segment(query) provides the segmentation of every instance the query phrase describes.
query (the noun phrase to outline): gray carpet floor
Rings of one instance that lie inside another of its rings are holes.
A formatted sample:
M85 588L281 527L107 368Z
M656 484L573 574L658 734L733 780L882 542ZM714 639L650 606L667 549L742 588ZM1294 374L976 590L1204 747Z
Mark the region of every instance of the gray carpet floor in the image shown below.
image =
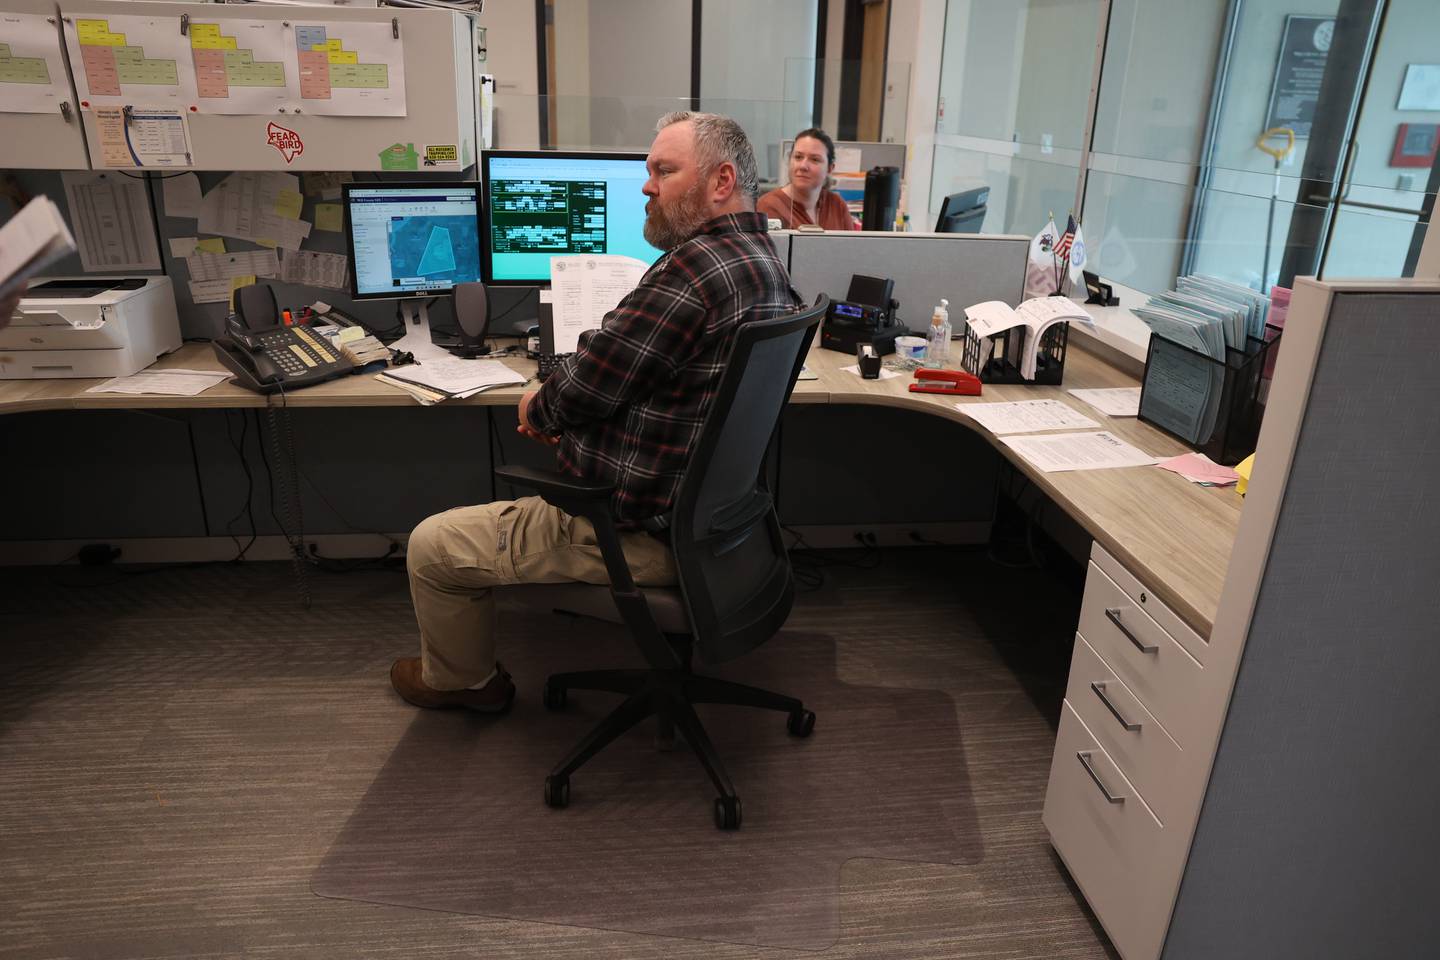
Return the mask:
M855 554L829 554L825 586L802 595L786 630L832 651L837 681L853 686L943 692L954 705L951 732L963 757L962 784L946 783L963 802L950 819L963 830L954 864L851 858L837 867L838 939L821 953L322 898L311 889L322 866L410 742L435 719L400 703L387 686L387 664L415 648L415 629L401 570L311 573L312 607L303 609L286 564L257 564L154 570L56 568L0 571L0 958L243 957L849 958L1098 958L1115 956L1046 840L1039 818L1079 595L1040 573L997 568L974 550L887 551L877 569L854 567ZM606 630L601 625L555 626L553 617L506 607L501 615L507 647L541 650L561 631ZM537 701L542 676L517 676L523 697ZM697 767L694 781L703 817L706 788ZM533 813L546 817L536 786ZM563 863L536 863L554 875Z

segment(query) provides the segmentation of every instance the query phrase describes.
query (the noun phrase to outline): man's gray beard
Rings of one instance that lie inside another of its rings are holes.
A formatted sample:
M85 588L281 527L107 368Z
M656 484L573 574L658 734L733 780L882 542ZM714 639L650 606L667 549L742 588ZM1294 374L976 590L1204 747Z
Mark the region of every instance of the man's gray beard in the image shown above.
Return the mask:
M643 230L644 237L649 244L663 251L673 250L697 234L709 218L701 198L703 183L697 183L673 205L673 209L666 211L658 201L653 201L652 211L648 214Z

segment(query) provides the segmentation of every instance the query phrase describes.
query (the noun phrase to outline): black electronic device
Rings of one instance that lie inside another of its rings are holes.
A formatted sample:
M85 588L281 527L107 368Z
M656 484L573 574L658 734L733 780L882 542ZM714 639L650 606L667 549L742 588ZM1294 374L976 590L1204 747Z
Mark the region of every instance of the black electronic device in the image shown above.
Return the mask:
M872 345L881 356L893 353L895 337L909 334L909 330L894 320L898 302L892 296L894 283L892 279L853 274L846 300L831 300L821 332L820 343L822 348L852 353L861 345Z
M935 231L939 233L979 233L987 211L989 187L982 187L945 196L938 216Z
M897 166L876 166L867 171L861 221L863 231L893 231L898 206L900 191L900 172Z
M491 348L485 343L490 317L489 300L485 285L480 282L467 282L454 286L453 301L460 342L458 346L450 348L452 353L463 357L472 358L488 354Z
M1112 286L1101 281L1099 275L1088 271L1082 271L1088 296L1084 303L1109 307L1118 306L1121 301L1114 295Z
M227 321L227 332L213 341L212 346L220 362L233 373L236 384L259 393L268 393L314 385L353 372L354 366L319 334L304 327L278 325L269 328L251 329L237 318Z

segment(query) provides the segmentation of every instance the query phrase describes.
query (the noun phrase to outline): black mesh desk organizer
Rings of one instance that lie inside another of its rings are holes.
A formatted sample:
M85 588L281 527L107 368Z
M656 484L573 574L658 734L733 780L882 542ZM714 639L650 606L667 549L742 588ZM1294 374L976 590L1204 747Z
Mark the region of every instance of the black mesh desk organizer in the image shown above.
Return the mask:
M1069 325L1068 321L1054 324L1043 333L1040 339L1035 376L1027 380L1021 374L1021 363L1027 329L1021 325L984 338L977 337L967 322L962 343L961 363L964 370L978 377L983 383L1057 385L1062 383Z
M1281 329L1267 324L1264 338L1247 337L1244 350L1227 346L1224 362L1156 334L1150 336L1138 417L1223 465L1235 465L1254 452L1265 407L1267 359L1279 342Z

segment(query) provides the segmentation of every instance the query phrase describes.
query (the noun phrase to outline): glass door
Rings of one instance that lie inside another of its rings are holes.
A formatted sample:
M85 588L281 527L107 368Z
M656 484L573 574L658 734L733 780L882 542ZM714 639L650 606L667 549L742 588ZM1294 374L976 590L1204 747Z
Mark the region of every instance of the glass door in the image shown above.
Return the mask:
M1440 185L1440 26L1440 12L1434 0L1387 0L1378 12L1376 38L1365 75L1338 185L1333 193L1318 272L1321 277L1413 277Z
M1440 126L1440 23L1434 0L1233 0L1227 41L1221 56L1196 206L1182 271L1210 273L1266 291L1274 284L1289 286L1296 276L1411 277L1434 206L1437 186L1436 133Z

